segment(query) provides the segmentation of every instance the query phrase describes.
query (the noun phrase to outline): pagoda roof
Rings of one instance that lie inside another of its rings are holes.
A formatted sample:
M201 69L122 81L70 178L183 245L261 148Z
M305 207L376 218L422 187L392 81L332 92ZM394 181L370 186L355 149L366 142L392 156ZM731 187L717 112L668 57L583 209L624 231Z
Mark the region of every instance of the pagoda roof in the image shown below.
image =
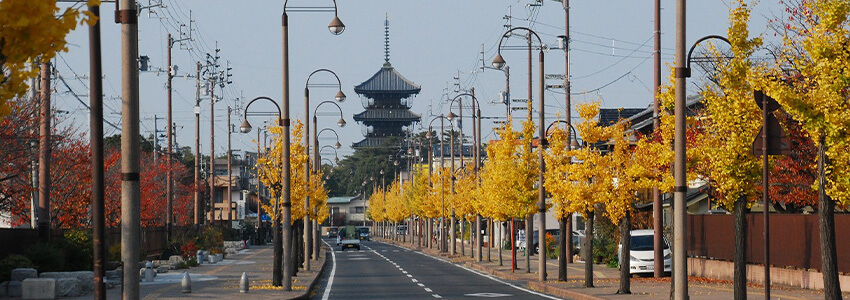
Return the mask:
M371 108L354 115L354 120L359 122L364 121L401 121L405 122L418 121L422 118L419 114L414 113L407 109L400 108L396 109L384 108Z
M364 148L385 147L398 148L400 145L388 145L386 144L388 137L366 137L366 138L358 142L353 143L352 146L354 148Z
M422 90L420 86L407 79L394 69L389 62L385 62L381 69L368 79L355 87L355 92L367 96L377 94L395 94L404 97L408 97L417 94Z

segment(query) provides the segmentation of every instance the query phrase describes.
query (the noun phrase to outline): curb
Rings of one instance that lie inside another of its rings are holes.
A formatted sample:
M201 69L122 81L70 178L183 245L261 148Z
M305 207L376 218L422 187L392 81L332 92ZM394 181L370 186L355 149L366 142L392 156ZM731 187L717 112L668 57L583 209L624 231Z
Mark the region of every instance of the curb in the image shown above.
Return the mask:
M300 295L293 297L287 299L295 300L310 299L310 296L317 286L320 280L324 275L327 269L328 261L328 257L330 256L329 251L332 251L323 246L325 250L326 255L323 263L320 269L317 274L309 285L308 285L306 290Z

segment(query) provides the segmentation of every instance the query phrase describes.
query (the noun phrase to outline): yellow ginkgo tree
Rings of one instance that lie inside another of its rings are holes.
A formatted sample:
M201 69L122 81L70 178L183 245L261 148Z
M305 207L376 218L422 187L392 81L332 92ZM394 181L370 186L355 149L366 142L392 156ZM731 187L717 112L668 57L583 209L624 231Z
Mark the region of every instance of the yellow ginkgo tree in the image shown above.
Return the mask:
M38 1L24 0L5 0L0 2L0 60L0 118L8 115L10 108L7 102L13 99L24 95L28 87L27 81L37 76L39 71L36 61L49 62L59 51L67 51L66 35L77 26L77 19L83 14L87 16L81 20L91 23L97 20L87 12L82 12L78 6L63 9L57 6L57 0L42 0ZM100 0L89 0L87 4L91 6L100 4Z
M791 13L783 24L782 44L777 52L778 59L777 66L766 70L767 75L752 76L751 80L769 96L777 100L790 115L799 122L818 147L818 182L812 185L819 191L818 206L822 268L824 284L824 294L827 299L841 299L841 289L838 278L835 236L834 210L836 205L847 206L850 202L850 106L847 101L850 97L850 20L850 2L843 0L811 0L787 4Z

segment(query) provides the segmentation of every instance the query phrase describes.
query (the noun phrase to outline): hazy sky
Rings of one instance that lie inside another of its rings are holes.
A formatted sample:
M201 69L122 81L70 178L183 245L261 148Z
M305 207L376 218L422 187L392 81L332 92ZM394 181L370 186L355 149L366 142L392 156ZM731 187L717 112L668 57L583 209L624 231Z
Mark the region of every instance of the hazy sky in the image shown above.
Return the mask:
M556 36L564 34L564 9L560 2L546 0L542 3L531 0L438 0L416 1L388 0L338 0L339 16L347 28L339 37L330 34L327 27L333 17L332 12L290 12L290 93L292 118L303 119L303 89L307 75L315 69L329 68L339 75L348 100L341 104L349 126L336 129L336 117L319 117L319 128L332 127L339 133L343 148L339 150L340 156L351 154L350 144L362 139L361 126L352 120L352 115L363 111L362 100L353 90L354 86L366 80L379 70L383 62L385 16L389 17L391 64L404 76L422 87L422 92L413 99L413 111L422 114L423 127L436 115L449 112L444 98L454 95L454 77L459 76L461 89L475 88L485 117L505 117L505 105L496 102L506 83L502 72L489 69L481 71L481 50L488 67L496 51L496 45L508 22L513 26L529 26L539 33L547 46L557 47ZM215 119L216 152L220 155L226 148L226 106L238 107L254 97L265 96L281 101L281 25L282 1L256 0L160 0L140 0L141 6L155 6L141 11L139 22L139 53L150 57L151 69L166 69L167 33L178 36L180 24L184 24L184 37L188 37L191 10L193 40L174 45L173 63L179 67L179 76L195 73L195 61L202 60L218 46L223 67L230 62L233 83L225 87L222 101L216 102ZM573 104L599 99L608 108L647 107L652 100L653 0L573 0L570 7L571 68L573 98ZM106 19L102 26L103 34L105 118L115 124L120 124L120 26L112 22L112 2L102 7ZM81 27L68 36L69 48L56 62L59 73L83 101L88 103L88 30ZM729 1L701 0L688 2L687 44L707 34L727 35ZM177 126L177 144L192 147L194 140L195 78L174 78L173 116ZM166 114L165 73L145 72L140 75L141 93L142 134L146 136L154 131L154 115L164 118ZM75 124L83 131L88 131L88 111L61 82L55 85L55 108L69 112L63 124ZM527 52L505 49L503 55L511 69L512 98L527 98ZM662 64L673 64L675 1L662 0ZM765 1L755 7L751 24L751 35L765 33L767 39L774 36L766 29L767 19L783 9L773 1ZM547 120L564 111L563 89L545 92ZM564 50L552 49L545 53L546 74L564 74ZM209 99L204 97L201 104L201 152L209 152ZM256 131L249 134L233 133L233 149L253 150ZM335 88L313 88L310 93L313 107L320 101L333 99ZM331 6L332 0L291 0L289 7ZM492 119L482 122L485 141L494 137ZM537 51L533 58L534 99L537 106ZM317 75L310 83L336 83L330 75ZM524 39L514 38L505 41L506 45L524 45ZM238 127L242 120L241 112L234 112L232 123ZM332 135L324 135L320 145L333 144ZM251 118L255 129L263 122L260 118ZM107 126L104 131L110 135L120 132ZM335 108L325 105L321 111L332 112ZM515 112L515 118L522 118L525 112ZM163 120L158 122L160 130L166 129ZM323 157L333 156L332 151L326 150ZM662 75L666 82L668 74L665 68ZM463 130L471 135L471 126ZM556 79L547 84L560 84Z

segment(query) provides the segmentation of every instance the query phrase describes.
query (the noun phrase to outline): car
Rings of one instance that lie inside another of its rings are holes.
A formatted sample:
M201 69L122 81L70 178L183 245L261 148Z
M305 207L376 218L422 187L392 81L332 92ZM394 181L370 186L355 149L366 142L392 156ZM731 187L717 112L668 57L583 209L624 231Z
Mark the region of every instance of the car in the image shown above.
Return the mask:
M629 269L630 274L654 273L654 232L651 228L644 230L631 230L629 261L630 266ZM669 243L666 238L663 238L663 248L664 272L671 273L672 258L672 254ZM622 245L618 245L618 259L622 262Z
M339 229L335 227L332 227L328 229L328 238L337 238L338 236Z
M357 227L356 231L360 240L364 240L368 241L371 239L370 236L370 231L369 227L362 226L364 227Z
M358 238L359 230L357 230L352 226L345 226L347 227L340 228L338 232L337 245L340 246L340 250L344 251L349 248L354 248L360 251L360 239Z
M406 235L407 233L407 227L404 225L399 225L396 229L396 234L399 235Z
M584 234L577 231L573 231L572 239L573 247L575 251L579 251L581 247L581 243L584 239ZM538 253L539 249L539 233L536 229L533 236L534 254ZM557 242L560 238L560 229L547 229L546 233L554 237ZM525 242L524 241L520 244L524 246Z

